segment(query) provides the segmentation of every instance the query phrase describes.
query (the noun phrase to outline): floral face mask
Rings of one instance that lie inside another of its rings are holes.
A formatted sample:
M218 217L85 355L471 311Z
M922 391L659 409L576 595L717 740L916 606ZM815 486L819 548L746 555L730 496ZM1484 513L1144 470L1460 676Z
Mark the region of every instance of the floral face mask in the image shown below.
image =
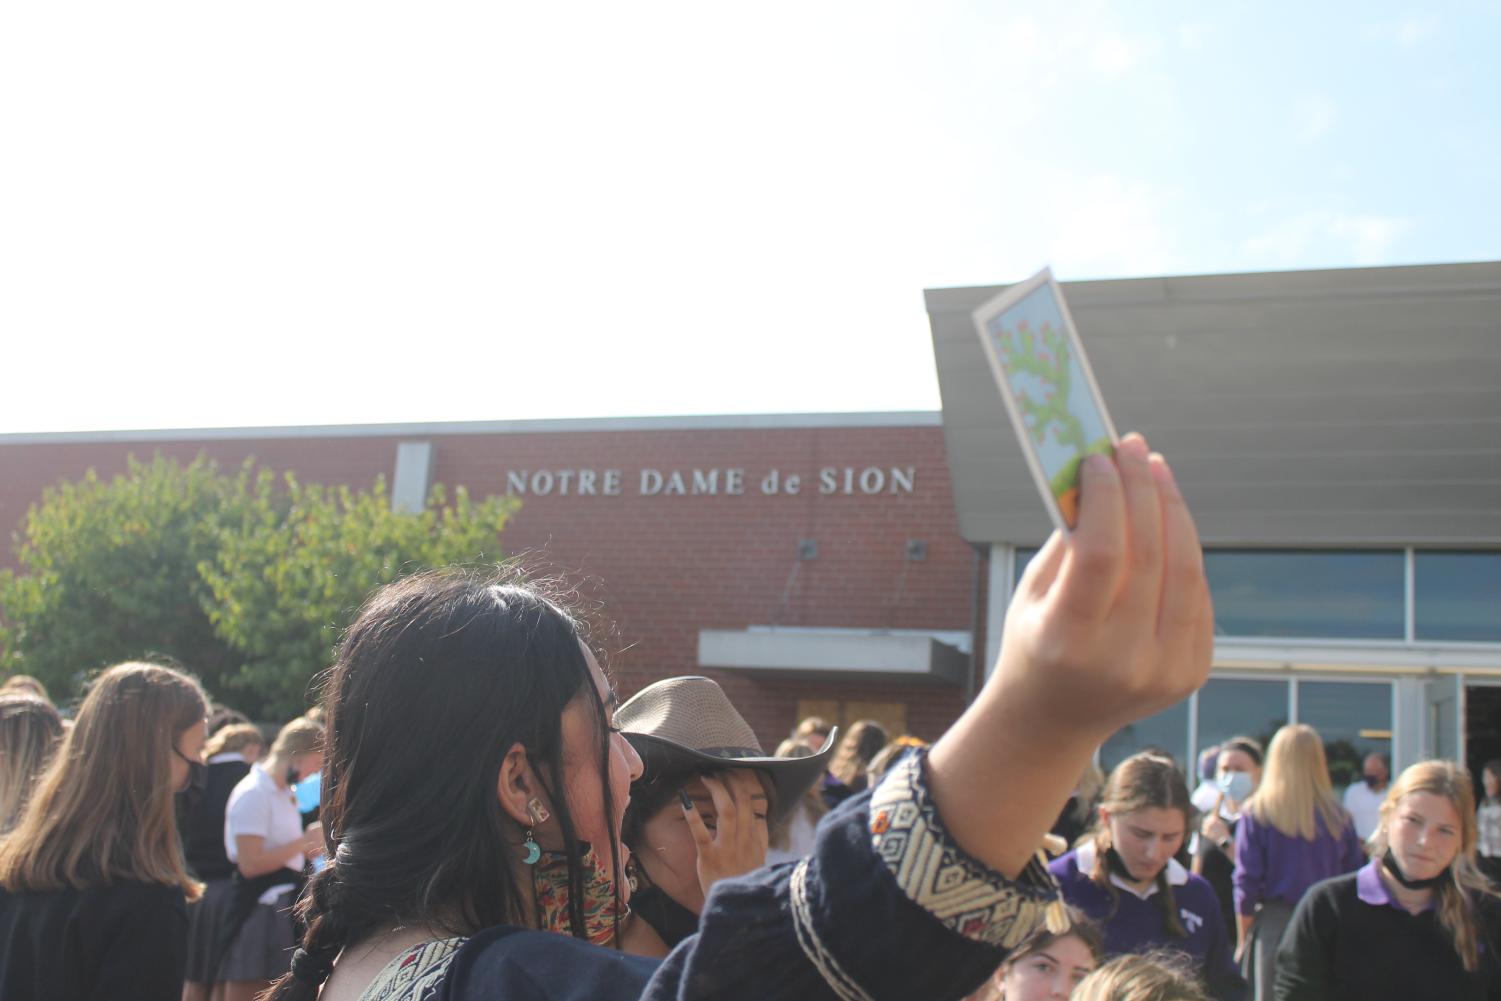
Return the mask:
M581 860L583 872L583 914L586 937L594 945L613 946L618 918L622 920L627 912L611 875L601 863L590 845L580 844L584 850ZM566 854L558 851L543 851L541 860L532 868L539 922L542 929L568 935L572 934L570 911L570 889Z

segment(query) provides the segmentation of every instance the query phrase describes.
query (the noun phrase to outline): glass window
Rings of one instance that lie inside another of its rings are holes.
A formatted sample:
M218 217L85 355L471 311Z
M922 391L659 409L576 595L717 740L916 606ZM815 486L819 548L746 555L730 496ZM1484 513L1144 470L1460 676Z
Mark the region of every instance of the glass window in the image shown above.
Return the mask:
M1501 642L1501 552L1463 552L1419 551L1414 554L1415 637L1423 640Z
M1217 633L1229 636L1383 639L1403 640L1405 633L1405 558L1402 552L1212 550L1205 553L1206 569L1214 601Z
M1107 740L1100 750L1100 765L1108 773L1125 758L1148 747L1158 747L1166 750L1182 765L1188 742L1188 701L1185 700L1157 714L1124 727Z
M1027 565L1040 549L1036 547L1016 547L1014 558L1014 571L1013 588L1019 583Z
M1198 722L1197 747L1204 748L1235 736L1251 736L1266 746L1274 732L1288 721L1289 713L1289 684L1285 681L1212 678L1198 692Z
M1363 759L1370 753L1385 753L1390 761L1392 726L1392 689L1388 682L1300 681L1298 688L1298 720L1315 728L1323 739L1331 777L1338 791L1360 778Z

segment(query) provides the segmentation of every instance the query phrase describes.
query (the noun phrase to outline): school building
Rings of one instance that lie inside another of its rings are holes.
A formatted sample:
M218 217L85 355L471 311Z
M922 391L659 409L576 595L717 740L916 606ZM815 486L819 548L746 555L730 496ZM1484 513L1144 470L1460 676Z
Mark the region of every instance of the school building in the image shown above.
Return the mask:
M880 719L893 730L933 739L958 715L995 657L1008 598L1023 566L1050 529L969 318L999 287L927 292L943 412L734 416L54 434L0 435L0 530L8 539L47 486L94 468L107 477L156 452L188 461L202 452L230 468L249 458L307 481L366 487L384 475L397 505L418 507L436 482L522 501L500 542L507 553L529 552L577 583L615 629L605 644L623 696L660 677L699 672L719 679L770 750L803 715ZM1117 427L1140 430L1171 459L1203 535L1219 627L1212 680L1190 700L1120 732L1101 750L1106 767L1141 746L1160 745L1189 762L1197 749L1239 732L1264 738L1287 720L1317 725L1341 777L1370 749L1390 752L1397 767L1426 756L1501 758L1501 263L1062 283Z

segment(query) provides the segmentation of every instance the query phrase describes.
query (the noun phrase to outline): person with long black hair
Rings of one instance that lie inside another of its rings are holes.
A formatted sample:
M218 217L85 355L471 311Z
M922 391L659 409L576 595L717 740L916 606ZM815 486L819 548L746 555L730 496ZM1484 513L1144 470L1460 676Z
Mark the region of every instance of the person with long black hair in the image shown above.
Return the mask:
M1194 525L1167 465L1132 434L1111 458L1092 455L1085 463L1079 524L1068 537L1055 534L1029 564L1011 605L999 660L973 703L931 750L907 756L874 787L824 818L812 857L717 883L697 929L661 963L594 945L584 901L613 893L598 921L616 921L629 893L621 878L620 828L629 788L642 763L613 722L615 697L578 621L536 589L480 573L453 571L413 576L376 592L345 634L322 692L328 726L321 812L331 865L313 877L299 905L308 931L272 996L279 1001L374 1001L577 998L663 1001L967 996L1057 908L1056 890L1035 851L1095 748L1120 726L1179 701L1206 678L1213 644L1213 617ZM751 823L722 823L711 833L692 804L682 812L703 860L737 848L725 838L765 838ZM720 819L755 811L750 798L722 785L710 789ZM543 890L562 906L538 907ZM564 862L543 870L550 852Z

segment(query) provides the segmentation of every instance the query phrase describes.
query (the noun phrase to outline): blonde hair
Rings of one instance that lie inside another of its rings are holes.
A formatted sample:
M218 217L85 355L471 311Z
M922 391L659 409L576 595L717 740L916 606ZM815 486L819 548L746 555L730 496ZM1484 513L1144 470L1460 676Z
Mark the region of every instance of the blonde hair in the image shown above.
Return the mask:
M2 695L0 699L0 835L13 827L31 794L38 776L48 763L63 735L62 722L56 709L47 701L28 695Z
M265 739L258 727L248 723L229 725L221 728L211 736L205 746L204 753L207 759L222 753L237 753L254 746L265 747Z
M1317 731L1304 724L1292 724L1279 729L1268 746L1261 782L1245 808L1260 822L1269 824L1285 835L1311 841L1318 836L1319 820L1328 834L1337 836L1351 820L1332 789L1323 743Z
M889 741L887 731L877 721L865 719L854 723L842 738L829 767L829 773L848 787L865 777L870 762Z
M179 671L154 664L126 663L107 669L95 679L58 754L44 773L16 828L0 844L0 884L11 892L86 889L120 880L180 886L189 901L198 899L203 888L186 871L175 818L174 791L168 782L179 734L206 718L208 702L197 682Z
M278 733L270 748L269 759L284 762L301 755L321 751L323 746L324 726L304 716L296 718L284 725Z
M1403 798L1416 793L1427 793L1445 798L1453 805L1459 818L1461 835L1460 849L1448 868L1448 877L1435 887L1436 907L1440 924L1447 930L1466 971L1474 973L1479 965L1480 920L1476 913L1477 902L1483 898L1501 899L1501 895L1479 870L1476 858L1478 835L1474 797L1470 775L1465 769L1449 761L1431 760L1409 766L1390 787L1381 807L1380 824L1372 839L1375 856L1379 858L1388 850L1390 825Z
M1071 996L1072 1001L1210 1001L1197 976L1191 968L1185 955L1177 952L1159 951L1146 954L1130 954L1117 956L1094 971L1080 983Z
M1116 818L1147 809L1178 810L1184 815L1185 835L1194 822L1194 810L1184 776L1172 758L1156 752L1144 751L1127 758L1116 767L1107 780L1100 806ZM1106 921L1113 917L1119 905L1119 894L1111 881L1107 855L1113 848L1109 825L1101 822L1094 833L1095 863L1088 877L1109 895L1111 906ZM1188 936L1179 915L1165 865L1157 877L1158 892L1153 895L1162 911L1163 922L1170 935L1180 938Z
M781 822L771 825L769 832L769 847L785 851L790 847L791 823L800 811L815 827L819 821L829 810L820 793L820 783L815 781L799 800L799 805L789 812ZM783 739L776 749L775 756L779 758L800 758L814 755L812 748L794 738Z

